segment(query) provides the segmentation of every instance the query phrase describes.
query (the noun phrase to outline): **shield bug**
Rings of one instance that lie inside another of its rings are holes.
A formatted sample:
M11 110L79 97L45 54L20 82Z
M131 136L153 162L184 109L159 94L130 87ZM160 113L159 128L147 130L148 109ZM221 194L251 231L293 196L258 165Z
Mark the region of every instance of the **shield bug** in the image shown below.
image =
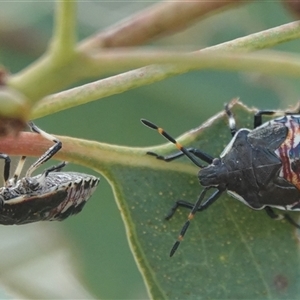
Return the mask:
M191 209L186 222L182 228L177 240L171 249L170 256L174 254L183 238L196 212L205 210L219 198L225 190L229 194L254 210L265 210L269 217L276 219L285 219L298 228L300 227L288 214L281 215L274 212L273 208L288 211L300 211L300 112L285 112L282 116L262 124L262 116L267 115L275 115L279 112L266 110L258 111L254 116L254 129L237 129L234 117L228 105L225 105L225 111L228 118L232 138L219 157L215 158L199 149L191 148L186 148L179 143L163 129L144 119L141 120L143 124L157 131L168 140L176 145L180 152L165 156L150 152L146 153L166 162L171 161L185 155L199 168L198 177L200 183L204 188L195 203L180 200L175 203L166 219L170 219L178 207L183 207ZM206 200L205 195L209 189L216 189ZM200 160L208 164L203 166Z
M66 164L65 162L47 169L41 174L34 176L31 175L39 166L54 156L61 148L62 144L58 139L42 130L29 121L28 125L32 131L42 135L45 138L54 142L54 145L47 150L42 156L29 167L24 178L19 179L26 157L22 156L17 166L14 176L9 180L10 164L10 159L8 155L4 154L0 154L0 158L4 159L4 187L0 188L0 224L7 225L19 225L39 221L46 221L63 220L71 215L79 213L96 188L99 182L99 178L87 174L72 172L61 172L61 170Z

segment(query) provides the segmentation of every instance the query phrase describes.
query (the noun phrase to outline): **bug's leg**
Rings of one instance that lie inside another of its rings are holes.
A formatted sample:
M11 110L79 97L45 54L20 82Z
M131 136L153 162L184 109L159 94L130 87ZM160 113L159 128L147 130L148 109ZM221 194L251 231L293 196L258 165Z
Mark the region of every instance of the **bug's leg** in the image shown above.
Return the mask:
M12 179L12 183L11 181L10 184L13 183L11 184L15 185L21 173L25 163L26 157L27 156L22 156L19 161L15 171L15 173Z
M147 120L141 118L141 122L146 126L152 129L156 130L169 141L173 143L183 154L181 155L184 155L188 157L194 164L201 168L205 167L197 161L190 151L178 142L165 131L164 130L153 123ZM200 158L209 163L211 163L213 159L211 156L199 150L197 150L197 152L195 148L194 153L195 151ZM154 153L150 152L150 154L148 151L148 154L158 156ZM176 159L178 156L177 157L175 153L175 158L172 159Z
M259 110L254 116L254 129L262 124L262 116L264 115L268 115L270 116L275 115L279 113L278 111L270 110ZM282 113L286 115L300 114L300 102L298 102L297 106L291 111L286 111Z
M229 108L229 106L226 102L225 107L225 111L228 117L230 131L232 136L233 137L237 131L236 124L236 120L235 122L234 116L232 112Z
M33 122L29 122L28 124L30 128L32 131L42 135L45 138L55 143L52 147L51 147L35 162L31 165L26 173L26 177L30 177L33 171L35 170L42 164L48 160L52 157L61 149L62 145L62 143L55 137L47 133L36 126Z
M67 163L65 161L63 162L62 162L58 165L57 166L53 166L49 168L44 171L44 175L46 176L51 172L57 172L61 171L61 169L65 167Z
M178 208L181 207L187 208L192 210L195 204L184 200L177 200L165 218L166 220L170 220L173 216ZM213 197L214 201L213 202L210 198L198 208L198 211L201 211L205 209L209 206L216 200L217 200L219 196L218 195L215 199L214 194L218 194L220 192L219 190L215 192L211 197Z
M282 220L284 218L283 215L279 214L276 214L271 207L267 206L264 208L266 212L269 217L275 220Z
M221 190L221 188L216 191L203 203L202 202L207 191L211 187L207 187L202 191L188 216L188 220L186 221L181 230L176 242L174 244L170 252L170 257L172 257L176 251L184 237L187 230L190 224L190 222L194 217L197 211L201 211L207 208L217 200L221 195L224 191L223 187ZM189 203L185 202L183 206L185 207L189 207ZM177 207L180 206L179 204Z
M285 219L291 224L297 228L300 229L300 225L295 222L290 216L289 214L276 214L273 210L272 208L267 206L267 207L264 208L269 217L270 217L275 220L280 220L284 218Z
M44 171L39 177L37 180L37 184L36 187L40 186L38 185L43 185L45 181L46 178L50 172L57 172L61 170L67 163L65 162L61 162L61 163L55 166L50 167L45 170Z
M180 207L189 208L187 209L192 209L194 207L194 203L189 202L182 200L177 200L172 207L169 212L166 216L165 218L166 220L170 220L173 216L178 208Z
M287 221L292 225L297 228L300 229L300 225L295 222L290 216L289 214L285 214L283 215L286 221Z
M213 160L213 157L206 153L198 149L194 148L186 148L187 151L195 155L195 156L208 163L211 164ZM154 156L158 159L168 162L172 161L185 155L185 153L181 152L177 152L170 155L166 156L159 155L153 152L147 152L148 155L150 155Z
M277 114L278 112L270 110L261 110L256 113L255 112L254 119L254 128L256 128L261 125L262 125L262 117L263 115L267 115L271 116Z
M10 158L7 154L0 153L0 159L4 159L4 167L3 176L4 182L4 186L6 186L9 178L10 168L11 159Z

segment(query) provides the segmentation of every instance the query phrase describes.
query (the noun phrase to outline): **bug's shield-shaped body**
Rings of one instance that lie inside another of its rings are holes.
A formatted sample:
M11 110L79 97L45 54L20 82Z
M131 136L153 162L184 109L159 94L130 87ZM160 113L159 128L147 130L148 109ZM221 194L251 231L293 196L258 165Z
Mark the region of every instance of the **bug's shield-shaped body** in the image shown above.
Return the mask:
M73 172L50 172L46 177L44 173L33 177L19 179L14 186L8 187L4 187L0 189L0 199L1 203L0 224L9 225L17 224L17 225L40 221L46 221L63 220L69 216L80 212L87 201L95 190L99 182L99 179L91 175Z
M253 209L262 209L267 206L274 207L285 210L300 210L300 129L299 125L300 117L291 115L272 120L251 131L247 129L240 129L235 135L218 159L214 160L212 164L199 171L199 177L200 183L204 186L218 186L222 185L226 186L227 192Z

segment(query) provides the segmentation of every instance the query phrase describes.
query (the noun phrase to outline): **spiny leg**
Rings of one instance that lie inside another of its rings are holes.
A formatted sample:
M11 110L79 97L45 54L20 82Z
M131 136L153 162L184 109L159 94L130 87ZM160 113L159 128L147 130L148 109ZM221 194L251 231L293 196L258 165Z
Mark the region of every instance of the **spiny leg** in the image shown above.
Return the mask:
M295 227L299 229L300 229L300 225L295 222L290 216L289 214L276 214L273 210L272 208L267 206L267 207L264 208L269 217L275 220L280 220L284 218L284 219Z
M26 177L30 177L33 171L37 169L40 165L47 161L51 158L61 149L62 145L62 143L55 137L47 133L36 126L33 122L29 122L28 124L32 131L42 135L45 138L55 143L55 144L46 151L36 162L31 165L26 173Z
M178 248L185 235L186 232L190 224L190 222L194 217L197 211L201 211L207 208L217 200L221 195L224 191L224 189L219 189L215 192L202 204L202 202L207 191L207 190L211 188L212 187L206 187L201 193L198 198L196 202L192 207L192 209L188 216L188 219L183 226L178 237L176 242L174 244L170 252L170 257L172 257ZM178 206L190 207L188 202L179 202L173 213L173 215Z
M183 154L177 154L171 155L171 160L179 157L183 155L187 156L194 164L201 168L205 167L197 161L191 153L193 153L193 151L198 154L200 158L201 155L201 159L209 163L211 163L213 159L211 156L205 153L200 150L195 149L192 151L190 150L194 148L191 148L187 149L178 142L166 132L161 128L149 121L141 118L141 122L146 126L152 129L156 130L169 141L173 143ZM163 156L160 156L152 152L148 152L148 154L153 155L154 155L160 159L163 159ZM168 157L167 160L168 162Z

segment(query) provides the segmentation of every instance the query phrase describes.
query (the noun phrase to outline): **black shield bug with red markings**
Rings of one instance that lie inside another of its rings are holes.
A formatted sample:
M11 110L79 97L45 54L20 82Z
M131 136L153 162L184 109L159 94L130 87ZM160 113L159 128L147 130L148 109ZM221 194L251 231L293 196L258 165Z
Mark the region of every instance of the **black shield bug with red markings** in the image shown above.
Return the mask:
M232 138L219 157L215 158L199 149L191 148L185 148L160 127L144 119L141 120L143 124L157 131L168 140L176 145L180 152L165 157L152 152L146 153L166 162L171 161L185 155L196 165L200 168L198 175L199 182L204 188L195 203L180 200L175 203L170 212L166 217L167 220L171 218L179 206L191 209L188 219L182 228L178 238L171 250L170 257L174 254L183 238L196 212L205 210L219 198L225 191L232 196L251 208L257 210L264 209L269 216L274 219L280 219L284 218L298 229L300 226L287 214L281 215L274 213L273 208L289 211L300 211L300 111L283 113L282 116L262 124L262 115L275 115L279 112L267 110L258 111L254 116L254 130L242 128L237 130L235 119L228 105L225 105L225 111L228 118ZM212 188L217 190L205 200L206 192ZM207 166L202 165L198 159L207 162Z
M34 163L29 167L24 178L19 179L26 157L22 156L19 162L13 177L9 179L10 164L11 160L7 154L0 154L0 158L4 159L4 187L0 188L0 224L7 225L18 225L40 221L46 221L63 220L71 215L79 213L95 190L99 182L99 178L87 174L72 172L61 172L61 169L67 164L64 162L47 169L41 174L32 177L31 174L42 164L54 156L62 148L62 143L56 138L40 129L30 121L28 124L32 131L42 135L45 138L56 143L51 147Z

